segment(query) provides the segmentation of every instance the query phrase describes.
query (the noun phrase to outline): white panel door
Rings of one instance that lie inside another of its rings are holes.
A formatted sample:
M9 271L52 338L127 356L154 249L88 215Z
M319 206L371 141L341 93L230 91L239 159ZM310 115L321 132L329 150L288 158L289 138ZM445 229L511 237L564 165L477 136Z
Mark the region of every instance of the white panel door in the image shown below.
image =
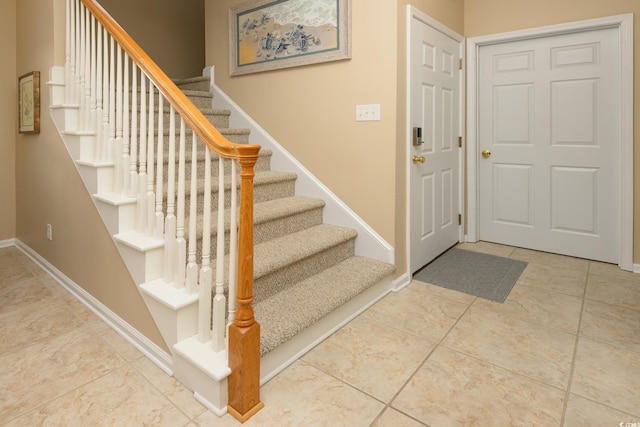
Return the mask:
M613 28L481 46L478 55L478 126L479 239L539 250L617 263L619 258L619 187L617 166L620 147L618 131L619 112L617 31Z
M410 268L413 273L459 241L459 224L460 150L458 146L458 138L460 134L460 72L459 67L461 43L414 17L411 27L410 82L409 102L411 127L421 128L423 143L416 145L411 141L409 150L410 186L409 198L410 220Z

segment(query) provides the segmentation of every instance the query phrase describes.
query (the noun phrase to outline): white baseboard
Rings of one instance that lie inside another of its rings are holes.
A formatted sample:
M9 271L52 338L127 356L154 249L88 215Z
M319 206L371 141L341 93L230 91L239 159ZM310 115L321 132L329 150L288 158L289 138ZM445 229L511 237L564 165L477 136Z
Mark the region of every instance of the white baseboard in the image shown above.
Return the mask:
M16 240L15 238L11 238L13 239L0 240L0 248L4 248L14 246L16 245Z
M48 274L77 299L121 336L153 362L169 376L173 376L172 357L162 349L117 315L73 281L31 248L18 239L13 239L13 244L30 258ZM0 241L0 248L3 244L9 241Z
M411 283L412 278L410 274L409 273L405 273L392 281L392 290L393 292L397 292L403 289Z

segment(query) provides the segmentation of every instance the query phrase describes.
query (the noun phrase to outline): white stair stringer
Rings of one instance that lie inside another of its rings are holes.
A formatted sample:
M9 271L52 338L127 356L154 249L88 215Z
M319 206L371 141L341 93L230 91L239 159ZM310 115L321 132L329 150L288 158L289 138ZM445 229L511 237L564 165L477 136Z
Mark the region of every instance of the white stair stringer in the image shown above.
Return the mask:
M188 295L185 290L175 288L173 283L168 283L162 280L164 256L164 240L145 236L135 231L136 199L113 193L114 165L110 162L94 162L87 160L92 157L96 134L77 131L78 117L78 106L64 104L64 68L54 66L50 71L49 85L51 96L50 115L80 175L120 253L149 310L165 342L172 352L171 356L165 354L157 359L166 360L170 357L173 362L169 372L167 366L160 366L164 371L173 376L194 393L194 398L218 416L225 414L227 406L227 377L230 373L225 353L215 353L208 344L201 344L191 338L197 331L197 295Z

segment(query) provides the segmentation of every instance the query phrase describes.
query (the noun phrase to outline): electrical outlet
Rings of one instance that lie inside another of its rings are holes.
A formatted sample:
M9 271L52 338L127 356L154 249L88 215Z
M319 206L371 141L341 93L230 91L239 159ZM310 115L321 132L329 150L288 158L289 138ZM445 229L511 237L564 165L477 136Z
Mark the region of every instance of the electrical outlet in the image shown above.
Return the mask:
M365 105L356 105L356 121L380 121L380 104L367 104Z
M52 240L52 225L50 224L46 224L46 236L47 240Z

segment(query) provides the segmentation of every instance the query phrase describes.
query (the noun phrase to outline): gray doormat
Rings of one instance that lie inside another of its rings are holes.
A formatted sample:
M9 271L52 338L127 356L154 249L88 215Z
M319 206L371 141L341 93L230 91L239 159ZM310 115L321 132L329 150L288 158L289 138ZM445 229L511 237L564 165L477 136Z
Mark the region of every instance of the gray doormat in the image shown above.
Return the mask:
M462 292L497 302L503 303L514 285L527 265L527 262L491 255L460 249L454 247L445 252L425 267L414 274L413 279L446 288Z

